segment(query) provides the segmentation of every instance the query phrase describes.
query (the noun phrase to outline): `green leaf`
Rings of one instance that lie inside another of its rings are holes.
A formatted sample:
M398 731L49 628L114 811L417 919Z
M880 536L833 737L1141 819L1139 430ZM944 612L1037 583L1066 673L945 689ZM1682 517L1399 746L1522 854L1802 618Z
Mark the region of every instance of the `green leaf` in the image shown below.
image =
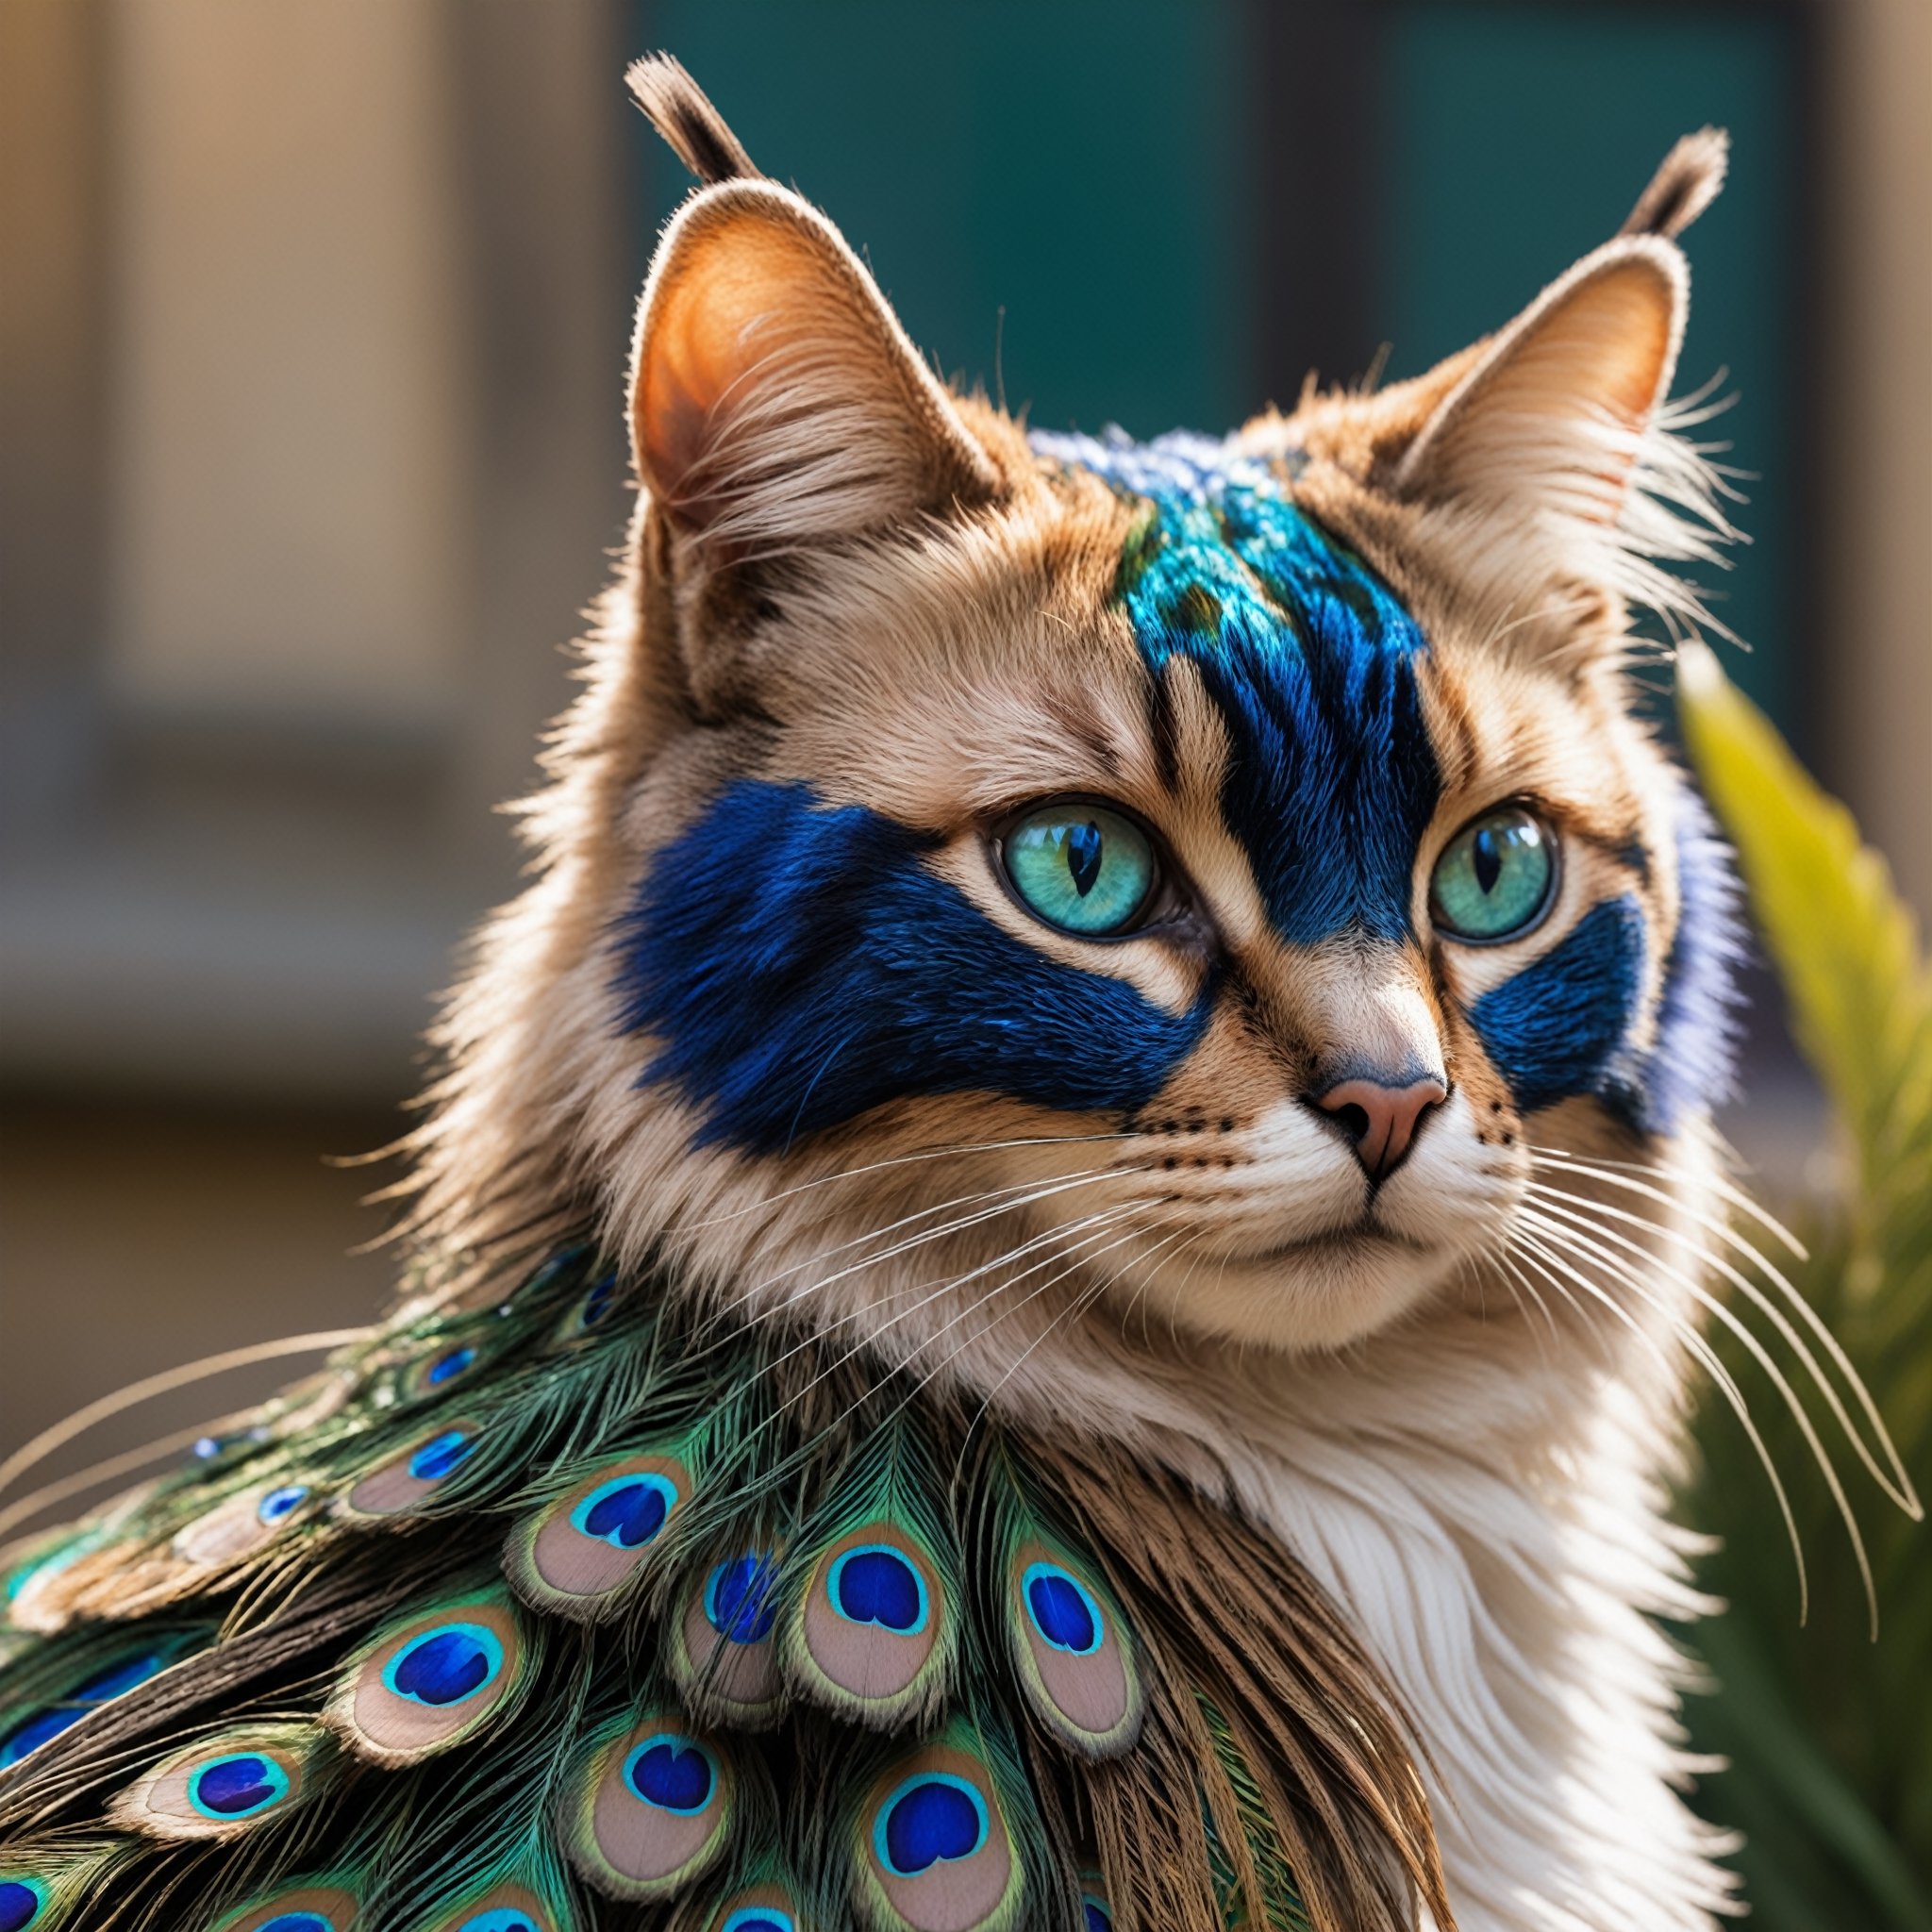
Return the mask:
M1810 1627L1798 1628L1774 1503L1750 1466L1741 1433L1718 1401L1706 1401L1697 1420L1701 1473L1684 1500L1687 1516L1723 1541L1699 1565L1701 1584L1731 1604L1724 1618L1690 1635L1713 1668L1721 1688L1687 1709L1694 1748L1729 1756L1733 1767L1704 1781L1699 1808L1747 1838L1738 1860L1757 1922L1774 1932L1845 1927L1932 1932L1932 1707L1925 1660L1932 1653L1932 1555L1921 1525L1861 1485L1855 1493L1874 1572L1882 1634L1868 1642L1865 1611L1833 1509L1792 1421L1774 1403L1753 1399L1771 1454L1789 1484L1815 1582ZM1932 1491L1932 988L1913 919L1845 808L1816 786L1763 715L1728 683L1709 651L1692 644L1679 654L1679 706L1685 741L1707 794L1738 852L1756 924L1783 985L1794 1034L1828 1093L1857 1158L1848 1198L1807 1220L1812 1257L1793 1274L1794 1285L1837 1334L1876 1401L1917 1491ZM1751 1367L1726 1337L1719 1350L1747 1386Z

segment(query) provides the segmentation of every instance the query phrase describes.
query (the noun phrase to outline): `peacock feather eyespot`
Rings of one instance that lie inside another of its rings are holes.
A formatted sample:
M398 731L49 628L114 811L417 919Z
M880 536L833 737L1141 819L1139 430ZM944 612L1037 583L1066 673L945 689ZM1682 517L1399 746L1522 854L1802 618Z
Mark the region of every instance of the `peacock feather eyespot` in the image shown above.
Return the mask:
M848 1623L877 1624L899 1635L914 1638L924 1631L930 1620L930 1593L919 1568L901 1550L887 1542L863 1543L840 1555L830 1566L825 1591L837 1613Z
M753 1551L713 1568L707 1581L704 1598L705 1618L713 1631L731 1643L744 1645L764 1642L771 1635L776 1620L776 1608L771 1600L777 1574L775 1560L769 1553Z
M41 1917L49 1898L49 1890L45 1882L38 1878L0 1874L0 1932L27 1932Z
M409 1476L417 1482L439 1483L467 1460L475 1446L474 1434L469 1430L458 1428L444 1431L432 1438L410 1454L406 1466Z
M303 1882L291 1887L284 1887L219 1921L210 1932L352 1932L360 1910L353 1894L334 1884Z
M233 1824L256 1817L283 1802L291 1789L291 1775L273 1757L258 1752L240 1752L222 1755L195 1768L187 1778L187 1795L194 1809L206 1818Z
M1014 1923L1024 1888L1022 1870L988 1762L971 1743L971 1728L957 1721L940 1739L881 1775L859 1813L856 1905L874 1932L989 1932Z
M798 1932L797 1920L782 1907L761 1905L754 1905L734 1909L719 1922L716 1932Z
M180 1650L179 1642L144 1647L105 1667L98 1668L67 1690L58 1700L35 1711L0 1736L0 1769L8 1768L72 1726L91 1711L124 1695L159 1674Z
M607 1458L584 1473L559 1495L521 1521L512 1530L505 1555L505 1568L515 1590L532 1606L588 1622L609 1613L644 1562L664 1541L694 1488L690 1469L675 1456L646 1454Z
M663 1474L648 1472L625 1474L601 1484L574 1507L569 1521L580 1535L625 1552L639 1550L658 1537L680 1499L676 1484Z
M1035 1561L1026 1568L1022 1578L1022 1593L1030 1622L1042 1640L1057 1650L1079 1657L1091 1656L1101 1648L1107 1627L1101 1607L1091 1591L1069 1571L1050 1561Z
M1009 1553L1008 1651L1022 1688L1037 1718L1079 1756L1092 1760L1115 1757L1131 1748L1140 1735L1145 1701L1130 1631L1115 1602L1091 1568L1062 1547L1022 1536Z
M680 1713L659 1709L632 1725L594 1739L575 1777L575 1795L566 1814L565 1849L581 1875L597 1890L621 1900L642 1902L666 1898L710 1869L724 1853L735 1809L736 1776L728 1758L708 1735L701 1735Z
M276 1527L296 1512L309 1498L311 1491L308 1485L298 1482L277 1485L262 1496L257 1506L257 1514L260 1524Z
M460 1344L432 1357L424 1372L424 1384L428 1390L440 1390L469 1372L476 1361L476 1350L470 1344Z
M413 1703L440 1709L469 1701L497 1680L505 1666L504 1649L496 1633L484 1624L465 1622L441 1625L409 1641L383 1666L382 1682L391 1692Z
M1086 1889L1081 1895L1082 1932L1112 1932L1113 1922L1109 1907L1104 1898Z
M516 1907L505 1907L486 1910L464 1919L455 1932L541 1932L541 1927L530 1915Z
M636 1797L653 1807L689 1816L704 1811L717 1785L716 1760L704 1745L676 1731L659 1731L640 1741L625 1758L624 1779Z
M324 1717L357 1756L391 1767L413 1763L469 1740L502 1707L525 1672L528 1657L525 1630L500 1587L410 1616L381 1634L346 1667Z
M874 1849L883 1867L895 1876L908 1877L923 1874L939 1862L969 1858L983 1849L991 1834L991 1814L985 1798L972 1782L953 1774L930 1772L904 1780L879 1806L874 1827Z

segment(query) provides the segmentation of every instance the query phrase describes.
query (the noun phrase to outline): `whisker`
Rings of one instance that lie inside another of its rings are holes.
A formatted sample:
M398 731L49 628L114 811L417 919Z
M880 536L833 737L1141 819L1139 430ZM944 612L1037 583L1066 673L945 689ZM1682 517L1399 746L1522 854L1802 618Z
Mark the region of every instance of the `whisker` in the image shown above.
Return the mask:
M679 1224L682 1229L696 1230L724 1224L750 1214L761 1212L787 1200L836 1183L858 1178L895 1168L941 1158L956 1158L1024 1148L1128 1140L1141 1137L1121 1131L1078 1135L1019 1137L968 1143L956 1143L915 1151L823 1175L760 1198L724 1214Z
M1808 1620L1809 1593L1808 1572L1795 1516L1784 1485L1740 1388L1704 1337L1674 1316L1649 1290L1640 1287L1638 1291L1671 1320L1673 1331L1718 1387L1744 1430L1772 1487L1794 1558L1800 1593L1799 1616L1801 1624ZM1590 1280L1573 1262L1519 1228L1512 1228L1509 1239L1525 1259L1541 1271L1554 1286L1561 1287L1551 1269L1557 1269L1624 1324L1668 1377L1674 1377L1675 1368L1657 1342L1601 1284Z
M1915 1521L1924 1518L1918 1498L1866 1386L1828 1329L1798 1294L1748 1243L1733 1243L1784 1286L1789 1297L1810 1317L1810 1325L1824 1337L1830 1358L1838 1365L1874 1428L1892 1466L1895 1479L1881 1469L1845 1408L1835 1386L1828 1380L1805 1341L1774 1301L1736 1267L1680 1231L1604 1202L1531 1181L1528 1191L1547 1202L1565 1202L1597 1215L1655 1233L1719 1273L1768 1318L1811 1376L1862 1464L1890 1499ZM1607 1236L1610 1231L1587 1215L1583 1222ZM1701 1224L1719 1225L1695 1216Z
M801 1300L852 1275L924 1245L1080 1186L1139 1171L1109 1164L1071 1176L1057 1176L1046 1182L1032 1181L961 1197L953 1207L972 1200L983 1205L949 1223L927 1229L809 1284L807 1290L787 1299ZM729 1315L769 1289L834 1257L862 1245L941 1208L926 1208L812 1255L752 1284L717 1309L714 1321Z
M242 1418L244 1410L211 1423L197 1424L106 1459L28 1492L0 1510L0 1539L17 1524L30 1520L41 1510L192 1445L206 1435L219 1435Z
M96 1424L143 1402L225 1372L297 1354L327 1352L363 1339L369 1332L365 1326L310 1333L228 1350L142 1379L87 1405L40 1433L0 1463L0 1491L4 1491L22 1474Z
M1763 1226L1799 1261L1808 1261L1810 1254L1799 1238L1752 1196L1721 1174L1698 1172L1654 1162L1623 1161L1596 1156L1587 1161L1569 1151L1524 1142L1525 1151L1533 1157L1559 1162L1573 1172L1588 1174L1620 1185L1634 1185L1619 1179L1619 1174L1644 1174L1662 1181L1674 1179L1707 1189Z
M1851 1540L1868 1602L1873 1638L1877 1636L1878 1613L1874 1582L1861 1532L1832 1460L1793 1388L1761 1342L1724 1303L1685 1272L1675 1268L1628 1238L1582 1221L1591 1233L1580 1232L1581 1218L1565 1209L1519 1210L1550 1240L1560 1241L1574 1254L1587 1254L1660 1307L1660 1301L1636 1270L1603 1249L1597 1238L1631 1251L1650 1268L1678 1282L1710 1314L1735 1334L1773 1383L1810 1450Z

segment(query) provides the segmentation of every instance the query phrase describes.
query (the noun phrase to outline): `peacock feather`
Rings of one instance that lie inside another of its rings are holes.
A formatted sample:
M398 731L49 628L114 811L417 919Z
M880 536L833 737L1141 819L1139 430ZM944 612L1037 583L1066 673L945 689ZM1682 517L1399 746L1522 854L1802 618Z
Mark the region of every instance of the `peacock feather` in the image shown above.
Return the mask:
M0 1554L9 1583L0 1692L0 1927L37 1932L69 1923L202 1932L571 1932L659 1921L690 1932L934 1932L1398 1925L1438 1887L1426 1817L1401 1727L1338 1622L1286 1556L1219 1505L1106 1454L1036 1442L861 1357L820 1354L806 1337L723 1324L649 1268L624 1278L580 1244L491 1282L464 1310L410 1305L214 1447L75 1525Z

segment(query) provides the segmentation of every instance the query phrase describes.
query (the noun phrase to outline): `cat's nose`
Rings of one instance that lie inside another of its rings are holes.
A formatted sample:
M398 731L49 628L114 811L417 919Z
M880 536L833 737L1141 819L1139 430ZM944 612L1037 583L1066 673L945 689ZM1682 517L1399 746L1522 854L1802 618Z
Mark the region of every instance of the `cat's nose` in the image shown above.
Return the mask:
M1350 1138L1357 1156L1372 1180L1382 1180L1405 1158L1425 1111L1448 1098L1444 1083L1431 1075L1396 1088L1360 1077L1342 1081L1320 1095L1315 1103Z

